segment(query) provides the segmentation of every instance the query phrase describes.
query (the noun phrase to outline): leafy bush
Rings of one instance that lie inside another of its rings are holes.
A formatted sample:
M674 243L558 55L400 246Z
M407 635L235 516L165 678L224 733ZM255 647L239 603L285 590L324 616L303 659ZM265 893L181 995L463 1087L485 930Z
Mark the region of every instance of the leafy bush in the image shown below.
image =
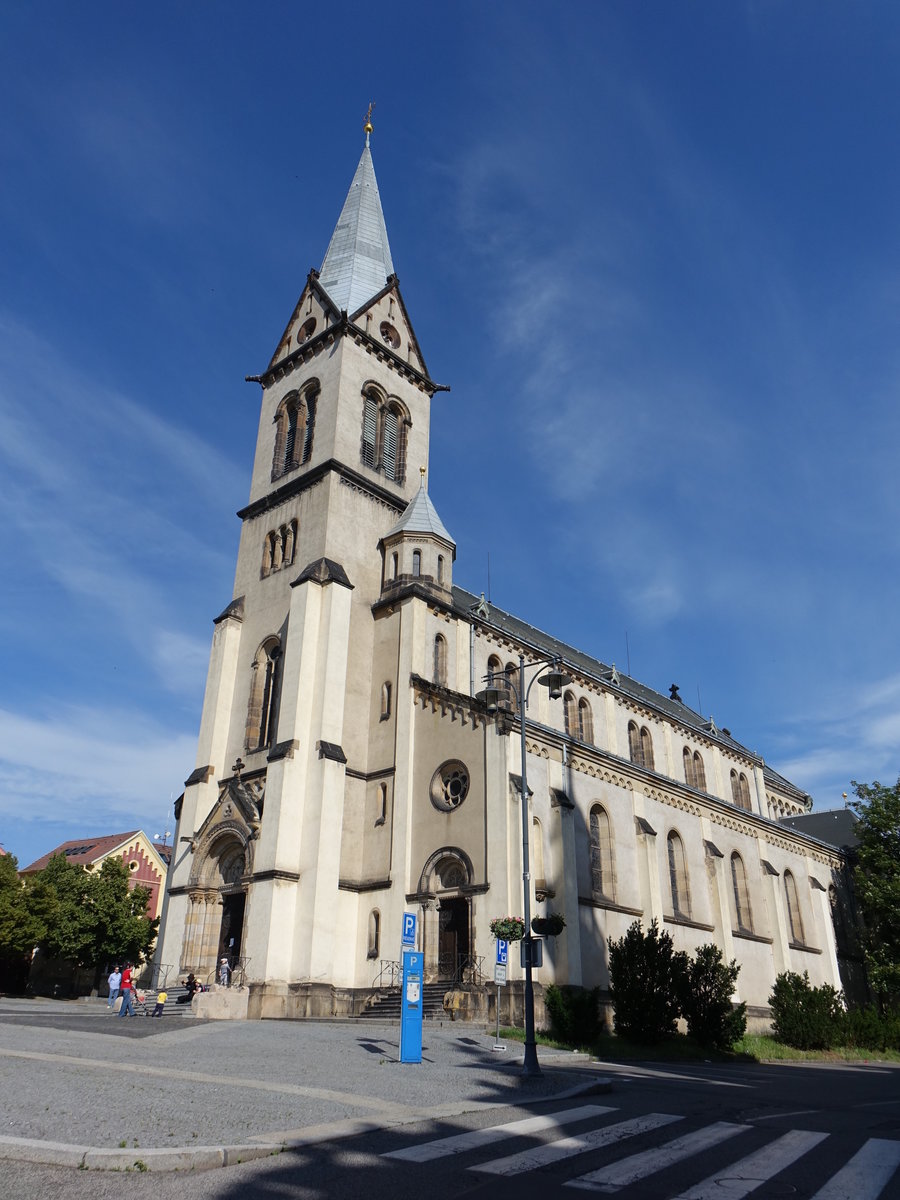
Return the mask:
M746 1032L746 1003L733 1006L732 997L740 967L734 959L729 966L724 962L719 948L713 944L705 944L698 949L694 958L687 961L684 972L680 1002L681 1013L686 1020L689 1034L701 1045L724 1050L730 1049Z
M875 1005L862 1008L852 1009L844 1015L842 1024L843 1034L842 1042L847 1046L878 1051L893 1050L900 1050L900 1017L890 1012L882 1014Z
M674 952L671 936L666 931L660 932L655 918L645 933L639 921L635 921L618 941L608 940L609 952L610 992L614 1007L614 1022L616 1033L639 1043L654 1044L675 1033L679 1010L679 998L683 993L683 981L688 957L682 952Z
M827 984L815 988L811 986L807 972L802 976L793 972L786 972L777 976L769 1002L772 1010L774 1035L777 1040L799 1049L828 1049L841 1042L845 1020L841 994Z
M554 1039L572 1046L592 1046L603 1031L599 1010L599 988L589 990L578 987L549 985L545 992L545 1005L550 1021L550 1032Z

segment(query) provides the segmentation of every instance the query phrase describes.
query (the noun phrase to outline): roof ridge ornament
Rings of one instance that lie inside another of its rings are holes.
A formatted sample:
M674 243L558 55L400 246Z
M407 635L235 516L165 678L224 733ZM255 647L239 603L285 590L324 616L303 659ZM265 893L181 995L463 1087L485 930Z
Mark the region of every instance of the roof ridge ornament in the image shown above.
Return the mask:
M369 147L369 140L370 136L373 131L373 127L371 119L375 104L374 100L369 103L364 125L364 131L366 135L366 146Z

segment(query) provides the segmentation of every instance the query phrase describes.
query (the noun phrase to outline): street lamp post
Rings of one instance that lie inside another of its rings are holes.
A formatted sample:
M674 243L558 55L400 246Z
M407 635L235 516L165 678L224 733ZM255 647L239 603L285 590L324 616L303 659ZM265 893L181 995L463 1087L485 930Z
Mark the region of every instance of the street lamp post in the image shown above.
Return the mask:
M523 1075L532 1077L541 1075L535 1043L533 972L533 941L531 930L530 831L526 752L526 712L530 691L535 682L547 687L551 698L559 698L563 688L572 680L561 671L561 662L558 655L529 664L536 672L526 687L526 665L524 655L519 653L519 681L517 687L510 676L505 677L503 687L497 687L493 674L487 677L488 687L477 694L477 698L485 702L489 712L496 712L510 689L516 697L520 727L521 769L521 808L523 883L525 984L524 993L524 1017L525 1031ZM552 669L541 675L541 671L548 666Z

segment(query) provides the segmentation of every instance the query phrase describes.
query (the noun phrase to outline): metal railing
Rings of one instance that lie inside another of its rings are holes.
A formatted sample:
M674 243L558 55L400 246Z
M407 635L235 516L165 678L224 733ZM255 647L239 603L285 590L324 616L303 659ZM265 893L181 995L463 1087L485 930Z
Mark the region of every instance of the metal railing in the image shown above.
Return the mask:
M401 986L402 976L402 963L398 961L381 959L379 963L379 970L374 979L372 986L379 989L383 989Z
M487 982L483 971L484 957L480 956L458 954L454 956L442 956L438 963L439 980L457 984L479 986Z
M228 987L245 987L249 964L252 959L248 956L242 956L233 960L229 959L230 971ZM220 983L220 964L217 964L208 974L205 981L207 986Z

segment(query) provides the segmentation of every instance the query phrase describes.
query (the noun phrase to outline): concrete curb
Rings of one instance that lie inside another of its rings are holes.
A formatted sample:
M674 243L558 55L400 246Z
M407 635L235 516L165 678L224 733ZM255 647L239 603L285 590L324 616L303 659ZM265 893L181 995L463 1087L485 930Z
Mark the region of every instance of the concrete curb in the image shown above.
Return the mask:
M395 1128L429 1119L429 1112L411 1113L408 1118L390 1118L380 1121L354 1118L297 1132L280 1141L267 1141L264 1134L256 1142L217 1146L196 1146L157 1148L99 1148L0 1135L0 1159L84 1169L135 1172L154 1172L207 1170L276 1155L283 1151L356 1136L362 1133ZM524 1106L563 1100L586 1094L602 1094L612 1091L613 1085L611 1078L603 1077L578 1084L556 1094L518 1100L517 1105ZM460 1115L485 1107L490 1108L505 1107L494 1102L464 1101L450 1109L440 1106L440 1117Z

